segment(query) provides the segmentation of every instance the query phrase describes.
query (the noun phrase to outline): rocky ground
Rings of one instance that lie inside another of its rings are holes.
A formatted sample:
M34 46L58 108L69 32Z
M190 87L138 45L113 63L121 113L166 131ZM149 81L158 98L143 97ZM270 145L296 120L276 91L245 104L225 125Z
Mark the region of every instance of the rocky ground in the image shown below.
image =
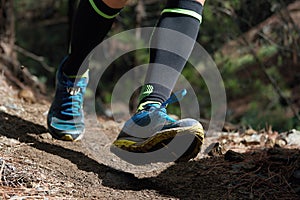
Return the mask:
M260 131L249 129L234 129L216 133L206 139L203 150L195 159L187 163L170 163L166 164L160 163L143 166L135 166L120 160L109 151L110 144L117 135L123 123L104 118L87 117L87 135L81 142L66 142L55 140L48 134L46 124L46 114L49 107L49 102L36 100L32 101L25 95L14 89L5 81L5 77L0 75L0 199L206 199L300 199L300 133L295 130L279 133L269 127Z

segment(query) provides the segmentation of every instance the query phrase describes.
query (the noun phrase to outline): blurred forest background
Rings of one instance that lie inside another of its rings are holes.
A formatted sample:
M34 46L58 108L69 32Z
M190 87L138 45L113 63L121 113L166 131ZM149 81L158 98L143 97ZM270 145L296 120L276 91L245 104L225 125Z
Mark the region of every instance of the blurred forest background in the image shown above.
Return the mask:
M224 81L228 104L227 121L257 129L271 126L276 130L300 129L300 37L300 0L294 0L207 0L198 41L209 53L217 65ZM67 54L69 42L71 22L75 12L78 0L45 0L41 1L27 0L13 0L14 25L15 25L13 50L17 53L17 61L34 76L35 80L46 85L45 89L40 91L51 97L54 90L55 71L61 60ZM154 26L167 0L132 0L117 18L113 27L108 37L124 30L139 27ZM105 73L97 93L97 97L104 105L110 103L111 93L115 82L132 66L136 66L147 61L148 51L129 54L113 63ZM193 67L187 66L182 73L190 82L199 98L202 118L209 119L211 114L209 93L205 84ZM122 43L110 48L125 48L129 41ZM170 107L172 113L178 112L175 107ZM1 17L6 9L2 4ZM15 70L16 75L19 70Z

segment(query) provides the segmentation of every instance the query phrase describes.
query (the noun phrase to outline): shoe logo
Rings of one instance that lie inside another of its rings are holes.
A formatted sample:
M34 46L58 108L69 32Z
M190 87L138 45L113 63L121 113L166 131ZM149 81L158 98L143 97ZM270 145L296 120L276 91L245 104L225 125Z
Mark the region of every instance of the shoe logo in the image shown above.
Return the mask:
M79 87L69 87L68 89L67 87L67 92L71 95L73 96L78 94L81 90Z
M145 85L145 87L143 89L142 93L147 94L151 94L153 92L154 88L152 85Z
M148 84L146 85L144 85L142 89L140 94L139 99L138 101L140 102L141 100L147 96L148 96L153 92L154 88L152 85Z

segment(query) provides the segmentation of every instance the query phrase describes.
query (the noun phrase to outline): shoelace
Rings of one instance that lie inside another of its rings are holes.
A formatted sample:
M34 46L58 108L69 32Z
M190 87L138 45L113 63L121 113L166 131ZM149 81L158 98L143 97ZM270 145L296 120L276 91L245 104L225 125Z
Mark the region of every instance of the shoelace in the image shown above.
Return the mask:
M185 89L178 91L171 95L166 101L162 103L161 108L166 108L167 105L170 104L181 101L187 93L187 90Z
M162 103L160 107L156 108L155 111L162 111L160 112L164 113L164 118L171 123L176 122L176 120L171 117L167 114L166 109L167 105L181 101L187 93L187 90L185 89L178 91L172 94L166 101Z
M62 106L61 104L62 109L61 113L68 116L76 117L81 116L81 112L83 100L83 91L82 91L85 86L86 85L82 82L84 81L79 81L74 88L74 83L71 83L72 87L67 87L65 91L67 93L63 96L65 96L62 100ZM70 83L66 83L69 85L70 85Z

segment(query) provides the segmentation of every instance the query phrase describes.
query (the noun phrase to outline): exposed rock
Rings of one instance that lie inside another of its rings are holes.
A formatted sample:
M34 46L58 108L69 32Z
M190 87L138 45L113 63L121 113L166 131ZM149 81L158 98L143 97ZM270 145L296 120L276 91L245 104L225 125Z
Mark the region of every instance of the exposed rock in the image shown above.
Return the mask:
M225 154L224 159L228 161L235 161L240 162L244 160L245 158L246 157L242 154L231 150L228 150Z

